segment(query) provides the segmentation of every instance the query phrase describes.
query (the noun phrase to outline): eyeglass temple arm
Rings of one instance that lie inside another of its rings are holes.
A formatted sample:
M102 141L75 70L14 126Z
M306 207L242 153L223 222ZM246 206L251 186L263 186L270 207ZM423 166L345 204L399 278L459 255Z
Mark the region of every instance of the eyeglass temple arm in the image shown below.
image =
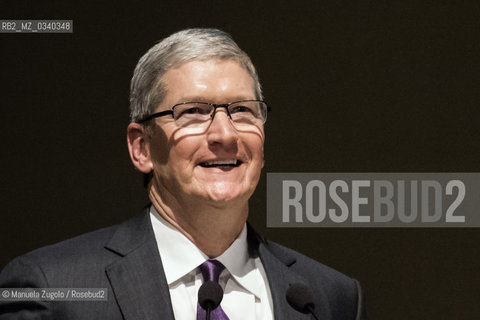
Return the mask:
M163 111L156 113L152 114L143 119L137 122L140 124L148 121L155 118L164 116L169 114L173 116L173 111L171 110L165 110L167 111Z

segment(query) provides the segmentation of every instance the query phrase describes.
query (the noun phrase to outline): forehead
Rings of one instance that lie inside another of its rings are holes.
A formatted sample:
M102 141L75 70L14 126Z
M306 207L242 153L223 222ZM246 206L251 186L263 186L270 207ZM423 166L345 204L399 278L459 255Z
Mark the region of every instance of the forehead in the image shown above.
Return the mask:
M238 62L230 60L209 60L205 61L190 61L183 64L166 72L163 78L163 82L167 90L165 98L165 103L177 103L186 101L195 98L219 103L228 102L232 99L255 99L254 82L250 75Z

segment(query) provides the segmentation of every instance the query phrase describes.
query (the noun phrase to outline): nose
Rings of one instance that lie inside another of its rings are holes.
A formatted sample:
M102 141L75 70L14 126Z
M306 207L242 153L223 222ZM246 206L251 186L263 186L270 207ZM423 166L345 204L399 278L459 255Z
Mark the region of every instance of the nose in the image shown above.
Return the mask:
M224 149L236 148L237 143L238 139L238 133L233 124L227 112L226 108L217 108L214 114L206 133L208 144L211 146L223 146Z

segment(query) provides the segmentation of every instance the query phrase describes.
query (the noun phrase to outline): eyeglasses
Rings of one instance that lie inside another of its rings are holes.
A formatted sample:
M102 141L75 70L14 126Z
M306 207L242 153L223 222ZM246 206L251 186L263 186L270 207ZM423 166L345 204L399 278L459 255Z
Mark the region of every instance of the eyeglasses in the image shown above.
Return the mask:
M256 100L243 100L225 104L215 104L203 102L185 102L174 105L171 109L152 114L141 120L137 123L143 123L152 119L168 115L171 115L177 125L181 127L199 128L210 122L214 117L218 108L225 108L226 112L228 116L236 127L255 126L263 125L266 121L267 117L267 113L271 110L264 101Z

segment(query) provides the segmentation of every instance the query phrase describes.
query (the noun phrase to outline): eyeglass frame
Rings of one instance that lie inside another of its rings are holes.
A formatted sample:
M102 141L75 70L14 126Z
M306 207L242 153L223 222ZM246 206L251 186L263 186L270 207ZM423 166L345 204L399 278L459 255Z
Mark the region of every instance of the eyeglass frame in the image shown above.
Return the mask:
M182 102L174 105L170 110L166 110L151 114L143 119L136 122L137 123L142 124L150 120L160 117L168 115L172 115L173 120L174 118L174 108L178 106L193 103L198 103L210 105L214 107L213 111L211 115L212 121L214 117L218 108L225 108L227 114L230 119L232 119L228 107L233 104L243 102L260 102L264 104L267 108L266 113L271 112L271 109L265 101L261 100L240 100L229 103L225 104L217 104L205 102L196 101ZM266 122L267 118L265 115L265 121L264 119L263 124Z

